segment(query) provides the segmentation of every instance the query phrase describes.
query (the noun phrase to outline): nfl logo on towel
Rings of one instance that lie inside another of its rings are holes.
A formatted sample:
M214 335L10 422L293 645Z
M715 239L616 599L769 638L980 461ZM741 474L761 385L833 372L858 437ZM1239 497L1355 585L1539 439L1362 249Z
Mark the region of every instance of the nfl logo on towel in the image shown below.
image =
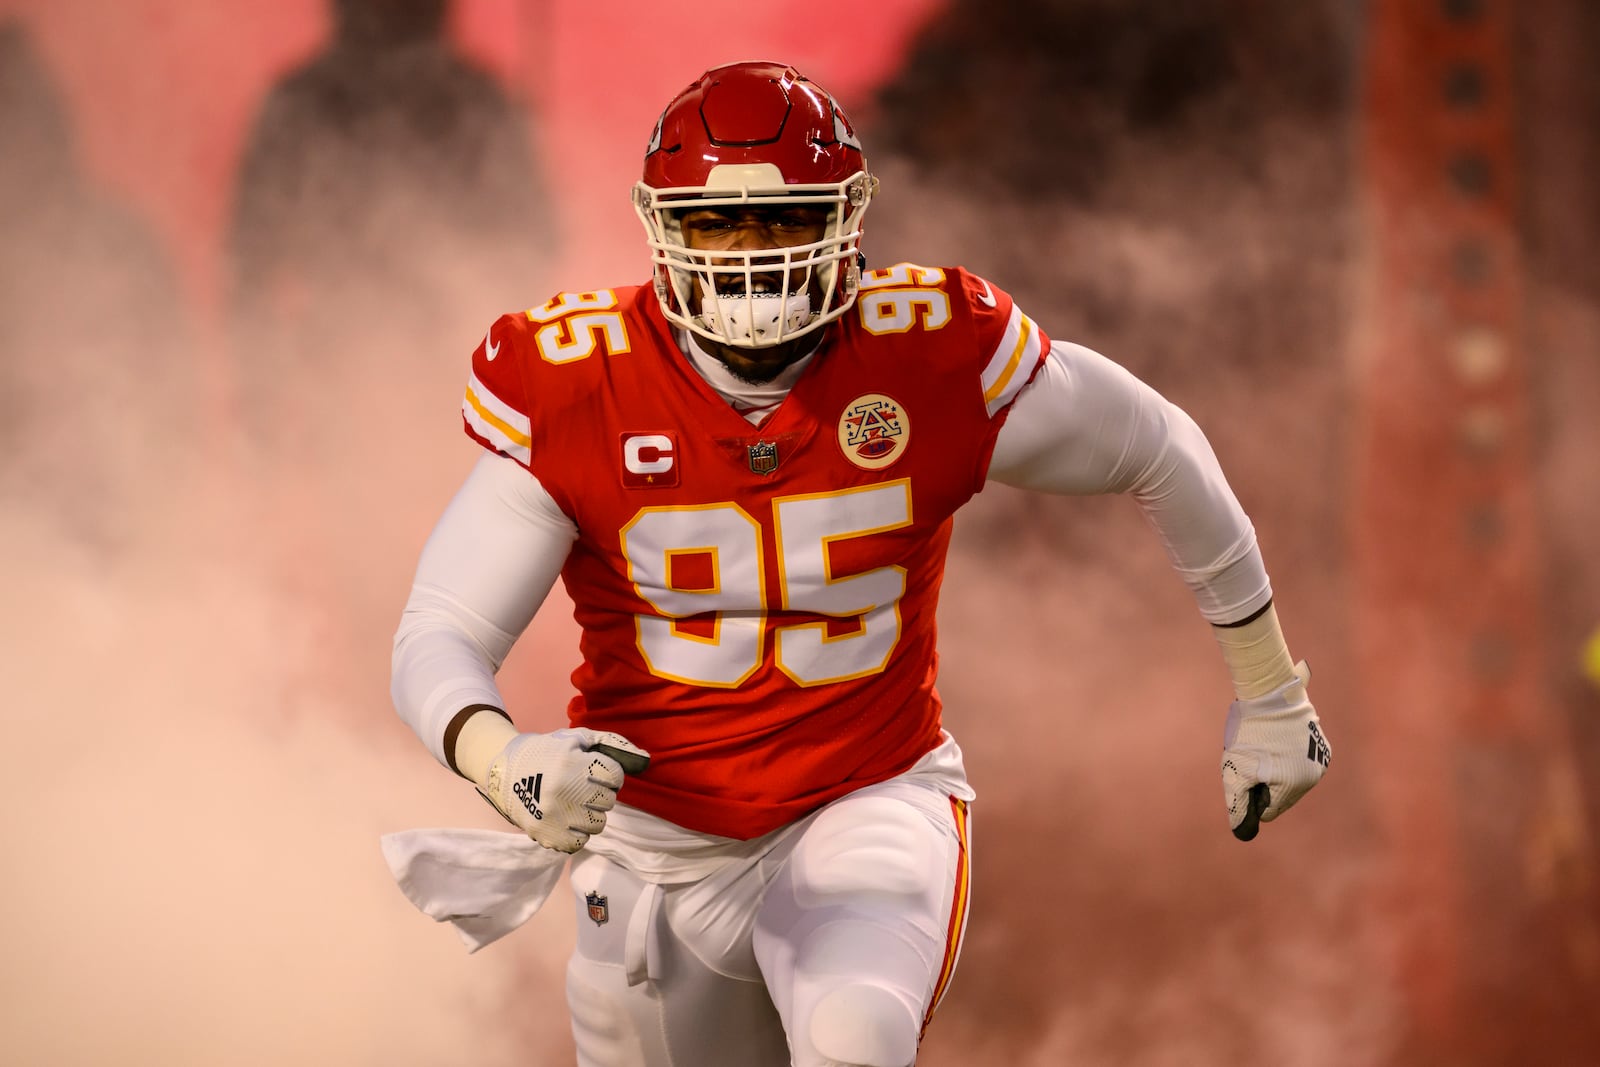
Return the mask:
M764 475L772 473L778 465L778 452L776 443L759 442L748 446L748 460L750 469L757 474Z
M585 896L588 916L598 925L602 925L609 921L608 897L601 895L592 891Z

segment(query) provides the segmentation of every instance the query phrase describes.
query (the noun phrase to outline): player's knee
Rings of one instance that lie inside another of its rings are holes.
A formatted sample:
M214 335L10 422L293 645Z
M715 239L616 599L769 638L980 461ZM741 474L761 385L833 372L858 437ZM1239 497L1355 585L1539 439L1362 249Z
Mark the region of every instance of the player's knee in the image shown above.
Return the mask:
M812 1045L828 1067L908 1067L915 1062L919 1024L909 1007L896 994L879 986L855 984L837 987L824 995L813 1010L809 1029Z

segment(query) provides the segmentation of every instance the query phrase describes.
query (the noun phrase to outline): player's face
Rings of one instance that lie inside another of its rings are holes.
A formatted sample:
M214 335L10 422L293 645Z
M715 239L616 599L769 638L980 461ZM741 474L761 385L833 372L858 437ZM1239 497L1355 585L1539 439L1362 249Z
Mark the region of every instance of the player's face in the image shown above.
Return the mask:
M822 241L827 227L827 208L816 205L744 205L688 210L680 219L687 248L712 253L707 259L715 266L742 265L743 258L717 258L718 251L745 253L796 247ZM815 345L814 338L802 338L763 349L747 349L710 342L702 343L735 374L752 382L766 382ZM779 293L785 286L785 272L779 269L768 272L754 271L750 281L757 292ZM746 279L741 272L715 276L719 296L743 295ZM773 265L781 267L782 257L773 257ZM756 257L754 266L763 265L763 258ZM808 274L808 284L815 280Z
M681 219L686 243L690 248L712 251L752 251L767 248L780 249L814 243L823 239L827 219L826 209L818 205L745 205L731 207L688 210Z

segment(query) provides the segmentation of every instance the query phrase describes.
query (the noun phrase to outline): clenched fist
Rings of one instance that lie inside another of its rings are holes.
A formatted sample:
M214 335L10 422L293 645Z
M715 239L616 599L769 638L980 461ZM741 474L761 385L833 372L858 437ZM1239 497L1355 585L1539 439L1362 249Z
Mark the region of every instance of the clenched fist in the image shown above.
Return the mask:
M1261 697L1232 702L1226 721L1220 772L1233 835L1246 842L1256 837L1260 822L1270 822L1291 807L1321 779L1331 760L1331 750L1306 691L1311 670L1303 661L1295 666L1295 680Z
M479 791L503 816L544 847L563 852L575 852L606 825L606 813L614 807L625 773L639 773L648 766L649 755L617 734L570 727L547 734L521 733L512 738L492 761Z

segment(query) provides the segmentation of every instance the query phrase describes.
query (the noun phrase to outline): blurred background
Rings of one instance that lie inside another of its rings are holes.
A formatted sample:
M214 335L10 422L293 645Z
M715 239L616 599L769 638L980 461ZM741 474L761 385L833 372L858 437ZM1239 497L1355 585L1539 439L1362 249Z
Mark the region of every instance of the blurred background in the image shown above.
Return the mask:
M388 649L418 549L477 450L459 431L458 396L472 349L495 316L574 290L645 282L646 252L626 197L659 109L706 66L751 57L786 58L841 97L884 184L868 220L870 259L966 265L1011 291L1050 334L1104 351L1181 404L1205 427L1261 537L1291 648L1315 668L1312 690L1336 753L1328 779L1248 847L1227 834L1216 769L1229 686L1206 626L1131 502L986 491L961 515L942 605L944 701L976 787L975 903L960 970L922 1049L925 1065L1582 1065L1600 1061L1600 893L1594 875L1600 798L1600 201L1600 8L1583 0L1075 0L561 4L538 0L0 0L0 543L5 559L0 635L6 737L0 1053L14 1064L571 1064L561 976L575 921L563 905L474 957L400 897L377 850L379 834L420 825L494 826L483 803L425 753L388 704ZM558 590L501 675L523 728L555 728L569 693L576 637Z

